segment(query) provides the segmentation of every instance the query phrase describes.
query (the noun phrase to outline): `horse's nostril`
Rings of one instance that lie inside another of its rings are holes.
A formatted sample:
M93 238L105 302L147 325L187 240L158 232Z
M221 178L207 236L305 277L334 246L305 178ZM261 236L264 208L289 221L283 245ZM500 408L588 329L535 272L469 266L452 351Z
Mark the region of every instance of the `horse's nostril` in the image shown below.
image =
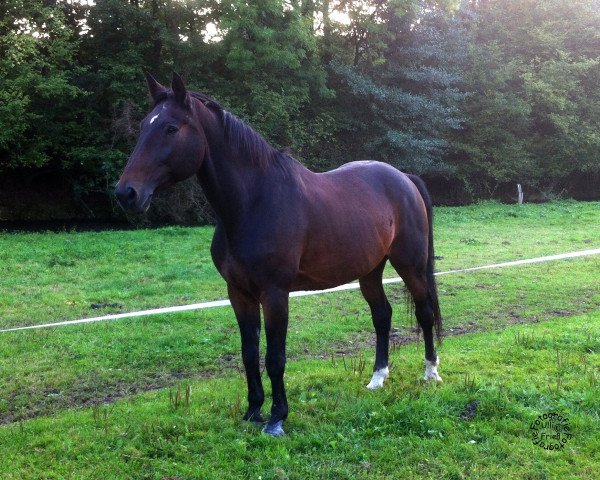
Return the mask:
M131 187L127 187L126 192L126 197L129 202L133 202L137 197L137 193L135 189Z
M138 200L138 193L134 187L128 186L123 188L117 185L115 190L115 194L118 200L122 207L126 210L132 209L135 205Z

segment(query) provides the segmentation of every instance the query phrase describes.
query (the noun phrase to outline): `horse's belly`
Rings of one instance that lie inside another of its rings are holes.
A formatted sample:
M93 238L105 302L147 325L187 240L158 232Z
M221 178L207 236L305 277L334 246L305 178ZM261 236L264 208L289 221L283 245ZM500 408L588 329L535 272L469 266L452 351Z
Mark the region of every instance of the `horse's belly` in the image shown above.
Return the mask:
M394 236L393 224L387 223L385 227L377 228L373 226L361 235L360 229L351 234L339 238L315 240L301 258L298 273L293 285L293 290L313 290L331 288L353 281L371 272L387 255Z
M293 283L291 291L310 290L319 290L333 288L348 283L361 277L362 275L358 273L347 275L333 275L329 272L319 275L314 273L304 272L300 271Z

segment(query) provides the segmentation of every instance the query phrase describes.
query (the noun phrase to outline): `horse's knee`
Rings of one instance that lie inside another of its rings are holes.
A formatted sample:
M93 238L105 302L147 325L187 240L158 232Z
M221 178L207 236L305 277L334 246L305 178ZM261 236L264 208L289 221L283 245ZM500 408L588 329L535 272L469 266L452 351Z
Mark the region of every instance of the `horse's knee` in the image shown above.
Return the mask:
M279 354L275 354L271 355L267 355L265 360L267 373L268 373L269 377L278 377L283 375L285 370L286 360L285 355Z
M253 363L258 363L259 357L259 347L253 343L242 344L242 360L245 366L255 364Z

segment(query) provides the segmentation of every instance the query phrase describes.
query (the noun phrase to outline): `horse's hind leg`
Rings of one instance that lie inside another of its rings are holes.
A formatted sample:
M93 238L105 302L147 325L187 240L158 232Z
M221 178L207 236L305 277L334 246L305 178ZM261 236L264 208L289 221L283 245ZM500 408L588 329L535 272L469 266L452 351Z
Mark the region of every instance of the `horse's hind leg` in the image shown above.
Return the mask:
M366 388L375 389L382 387L384 381L389 375L388 361L389 351L389 336L391 324L392 309L385 295L382 283L382 274L387 259L384 259L374 270L365 276L359 279L361 291L370 308L376 333L376 354L373 377Z
M437 368L439 364L439 358L435 350L434 341L433 328L435 323L433 299L430 294L431 290L428 281L426 273L425 266L409 266L390 258L392 264L398 273L402 278L414 301L416 318L423 332L425 347L425 370L424 379L428 380L443 381L438 373Z

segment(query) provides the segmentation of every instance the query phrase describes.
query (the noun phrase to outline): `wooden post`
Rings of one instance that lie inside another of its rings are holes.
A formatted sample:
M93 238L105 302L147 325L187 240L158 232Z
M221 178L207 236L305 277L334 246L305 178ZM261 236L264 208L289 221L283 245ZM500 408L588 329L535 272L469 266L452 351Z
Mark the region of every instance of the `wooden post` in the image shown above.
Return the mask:
M523 190L521 184L517 184L518 196L518 204L521 205L523 204Z

